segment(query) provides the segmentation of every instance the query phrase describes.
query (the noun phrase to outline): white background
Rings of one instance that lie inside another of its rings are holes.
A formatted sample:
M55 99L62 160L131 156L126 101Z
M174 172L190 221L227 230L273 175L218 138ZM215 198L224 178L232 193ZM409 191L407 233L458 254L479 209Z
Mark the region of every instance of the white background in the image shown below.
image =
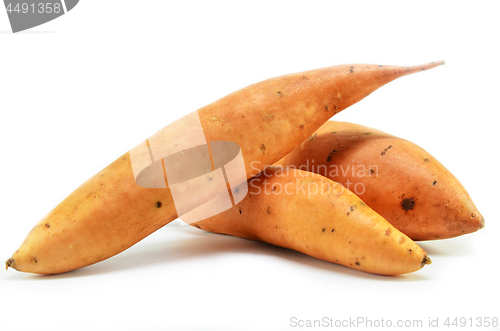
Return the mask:
M498 43L499 22L497 1L423 1L415 2L379 1L246 1L169 1L83 0L70 12L61 18L19 34L11 34L6 12L0 9L0 134L1 160L0 221L1 226L0 259L8 260L34 224L84 181L171 121L252 83L279 75L338 64L361 63L411 65L446 59L445 66L394 81L333 118L374 127L415 142L440 160L463 183L486 220L484 230L455 239L420 243L433 260L433 264L413 274L396 277L370 275L265 244L207 233L173 222L120 255L86 268L58 276L36 276L11 270L0 273L0 329L7 330L292 330L290 318L347 320L363 317L378 321L420 319L426 327L428 320L438 318L441 325L447 317L500 317L498 257L499 248L498 177L499 48Z

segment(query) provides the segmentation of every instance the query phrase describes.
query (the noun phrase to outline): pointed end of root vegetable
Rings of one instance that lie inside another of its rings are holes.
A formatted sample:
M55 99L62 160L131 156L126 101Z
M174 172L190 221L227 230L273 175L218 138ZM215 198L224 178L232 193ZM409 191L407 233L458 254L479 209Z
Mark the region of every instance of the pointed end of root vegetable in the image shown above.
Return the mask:
M445 63L444 59L443 61L434 61L426 64L418 65L407 67L406 73L409 74L416 73L416 72L428 70L445 64Z
M479 223L478 227L478 231L479 230L485 227L485 220L483 216L481 214Z
M485 227L485 220L471 200L468 200L465 205L468 207L460 210L460 212L456 212L457 217L455 219L457 223L456 228L454 232L450 232L449 238L473 233L479 231ZM441 239L445 239L444 235Z
M6 269L7 271L10 266L12 268L15 269L14 264L15 262L13 258L9 258L5 263Z
M423 259L421 263L421 267L422 269L425 265L429 265L432 264L432 260L426 255Z

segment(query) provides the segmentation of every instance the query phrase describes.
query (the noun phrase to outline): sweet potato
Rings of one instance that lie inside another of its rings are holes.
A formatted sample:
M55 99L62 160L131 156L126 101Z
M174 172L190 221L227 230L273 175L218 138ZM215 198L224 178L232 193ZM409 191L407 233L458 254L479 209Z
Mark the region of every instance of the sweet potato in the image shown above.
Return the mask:
M409 67L369 65L344 65L325 68L273 78L248 86L198 110L195 117L199 119L206 142L227 141L238 144L243 156L247 180L290 152L336 113L357 102L388 82L405 75L433 68L444 63L437 62L424 65ZM172 196L171 178L162 178L164 187L160 188L142 187L137 184L135 170L130 158L139 148L152 148L150 142L146 141L121 157L81 185L39 222L31 231L21 246L6 263L6 267L11 267L20 271L44 274L60 273L84 267L111 257L128 248L153 232L177 218L179 212ZM178 138L179 143L189 146L194 139L187 122L182 118L168 126L169 137ZM174 148L171 142L162 138L156 140L159 148ZM199 199L186 208L193 208L207 200ZM163 135L163 130L153 136ZM155 162L164 161L154 157Z
M414 143L369 127L343 122L329 121L289 154L275 164L279 165L295 167L320 174L340 183L354 192L369 206L401 231L414 240L426 240L450 238L474 232L484 227L484 220L461 183L438 160Z
M423 249L366 205L361 199L341 185L322 176L296 169L277 167L269 167L257 176L249 180L249 194L237 205L222 213L192 224L201 229L216 233L226 234L259 241L295 250L317 258L367 272L385 275L394 275L412 272L420 269L431 262Z

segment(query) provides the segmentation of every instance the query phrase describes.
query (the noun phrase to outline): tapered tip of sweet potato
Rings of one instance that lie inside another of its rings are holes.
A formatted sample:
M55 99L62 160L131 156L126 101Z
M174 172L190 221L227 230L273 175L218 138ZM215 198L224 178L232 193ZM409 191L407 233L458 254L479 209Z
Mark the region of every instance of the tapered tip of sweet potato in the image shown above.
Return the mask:
M7 271L9 267L16 269L14 267L14 259L12 258L10 258L5 262L6 268Z
M485 227L485 220L483 216L481 216L480 219L478 227L478 231L479 230Z
M417 72L422 71L428 70L445 64L445 63L444 59L443 61L435 61L425 64L412 66L407 68L406 73L409 74Z
M426 255L423 259L421 263L421 267L422 269L425 265L429 265L432 264L432 260Z

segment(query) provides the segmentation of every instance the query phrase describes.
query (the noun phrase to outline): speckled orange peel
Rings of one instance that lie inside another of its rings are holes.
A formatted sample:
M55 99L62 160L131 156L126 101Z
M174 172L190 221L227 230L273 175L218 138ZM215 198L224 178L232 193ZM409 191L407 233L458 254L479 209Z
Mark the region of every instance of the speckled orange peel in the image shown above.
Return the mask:
M223 141L235 142L241 149L247 179L256 175L264 168L276 162L294 149L334 115L365 97L385 84L403 76L433 68L445 64L441 61L410 67L363 64L343 65L324 68L272 78L246 87L197 110L206 142ZM88 266L118 254L178 217L167 177L165 188L143 187L137 184L128 151L80 186L35 225L19 248L6 263L6 267L11 267L19 271L43 274L57 274ZM174 130L188 142L190 138L189 131L181 125L172 124L169 129ZM199 200L195 202L200 205L208 201ZM189 206L195 208L196 204Z
M313 257L369 273L384 275L397 275L415 272L431 262L425 251L413 241L368 206L356 195L341 185L323 176L301 170L296 168L273 167L268 168L257 176L249 180L249 195L238 205L219 214L192 224L196 227L211 232L225 234L263 242L298 251Z
M444 165L422 148L411 142L373 128L345 122L329 121L291 152L275 165L295 167L323 175L351 189L368 205L398 229L414 240L430 240L451 238L475 232L483 228L486 222L462 184Z

